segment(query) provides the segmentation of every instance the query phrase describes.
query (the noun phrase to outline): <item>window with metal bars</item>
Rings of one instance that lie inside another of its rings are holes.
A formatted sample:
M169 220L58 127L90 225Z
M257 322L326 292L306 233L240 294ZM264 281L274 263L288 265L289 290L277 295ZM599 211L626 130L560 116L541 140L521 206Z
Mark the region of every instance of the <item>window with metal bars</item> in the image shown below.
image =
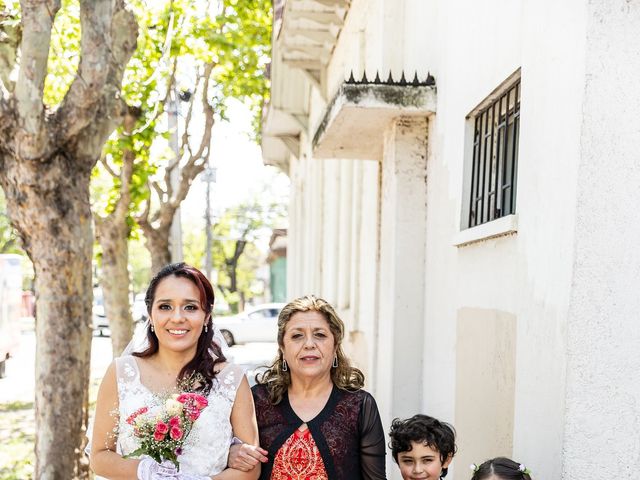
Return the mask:
M518 77L492 96L489 104L484 106L469 118L473 126L473 146L469 204L468 227L473 227L515 213L517 186L517 172L520 117L520 78Z

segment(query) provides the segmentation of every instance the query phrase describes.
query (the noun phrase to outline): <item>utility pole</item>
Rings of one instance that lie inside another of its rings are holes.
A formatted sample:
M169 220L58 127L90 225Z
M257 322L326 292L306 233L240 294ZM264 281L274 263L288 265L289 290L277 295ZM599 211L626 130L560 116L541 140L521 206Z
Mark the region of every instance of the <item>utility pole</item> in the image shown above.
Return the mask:
M170 145L176 159L180 158L178 115L179 104L178 93L174 86L170 92L167 112L168 120L168 127L171 133L170 140ZM183 261L182 240L181 215L181 210L179 207L175 212L170 231L170 240L171 260L173 263ZM171 173L170 180L173 192L177 191L180 179L180 167L178 164Z
M206 241L204 267L205 274L210 281L212 281L212 244L213 238L212 234L211 209L211 196L212 184L216 184L216 167L212 166L208 163L206 168L202 175L202 181L206 182L206 189L205 222Z

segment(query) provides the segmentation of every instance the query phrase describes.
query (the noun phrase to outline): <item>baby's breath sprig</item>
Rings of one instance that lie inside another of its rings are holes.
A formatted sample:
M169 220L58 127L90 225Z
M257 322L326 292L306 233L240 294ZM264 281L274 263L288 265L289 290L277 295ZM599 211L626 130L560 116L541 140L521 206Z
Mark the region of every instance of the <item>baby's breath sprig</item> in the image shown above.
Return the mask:
M206 381L204 377L201 373L197 372L191 372L189 375L179 381L177 385L178 390L182 392L196 392L201 391L204 386L206 386Z

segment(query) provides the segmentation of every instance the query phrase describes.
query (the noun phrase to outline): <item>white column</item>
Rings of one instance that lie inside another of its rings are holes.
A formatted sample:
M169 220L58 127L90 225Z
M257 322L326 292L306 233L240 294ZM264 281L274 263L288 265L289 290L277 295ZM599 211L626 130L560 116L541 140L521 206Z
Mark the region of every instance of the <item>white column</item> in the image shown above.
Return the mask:
M318 226L318 234L322 239L322 249L321 270L322 274L320 295L335 307L337 307L338 285L339 242L340 198L341 197L339 176L341 160L329 159L327 160L315 160L321 163L323 167L322 203L322 216Z
M341 310L351 309L351 280L352 276L351 261L353 254L351 238L352 232L352 212L353 190L352 174L355 160L343 160L340 165L339 180L339 185L340 195L338 209L339 222L338 226L337 285L337 308ZM347 325L350 330L354 325Z
M378 399L386 425L395 416L405 417L420 412L423 380L422 357L424 314L424 281L426 222L426 199L427 120L422 118L400 118L387 134L382 165L380 239L378 289L378 346L376 370Z
M304 236L303 230L300 226L301 211L304 200L302 193L299 170L300 168L300 160L291 156L289 174L291 182L290 190L289 211L289 224L287 234L288 239L287 256L287 301L299 296L299 287L301 279L302 263L302 240Z
M375 393L376 378L374 372L375 360L377 356L377 338L378 280L379 224L379 201L380 165L378 161L358 160L354 172L354 194L352 227L353 243L352 290L354 342L354 358L363 369L366 376L366 387Z

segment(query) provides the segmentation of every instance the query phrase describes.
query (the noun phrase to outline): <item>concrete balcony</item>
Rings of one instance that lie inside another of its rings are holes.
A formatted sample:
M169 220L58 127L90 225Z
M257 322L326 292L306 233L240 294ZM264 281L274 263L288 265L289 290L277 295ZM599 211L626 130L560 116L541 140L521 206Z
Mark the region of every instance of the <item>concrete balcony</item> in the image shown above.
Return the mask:
M282 53L282 59L288 66L300 69L319 90L323 96L326 95L326 67L331 57L350 6L351 0L286 0L282 9L282 17L276 21L276 37L277 47Z
M382 157L383 141L384 132L397 117L428 117L436 112L436 92L434 78L430 76L424 81L420 82L416 78L411 82L407 82L403 79L398 82L389 81L381 82L378 77L373 82L365 81L355 82L352 78L343 84L327 108L326 112L313 137L313 153L316 158L378 159Z

